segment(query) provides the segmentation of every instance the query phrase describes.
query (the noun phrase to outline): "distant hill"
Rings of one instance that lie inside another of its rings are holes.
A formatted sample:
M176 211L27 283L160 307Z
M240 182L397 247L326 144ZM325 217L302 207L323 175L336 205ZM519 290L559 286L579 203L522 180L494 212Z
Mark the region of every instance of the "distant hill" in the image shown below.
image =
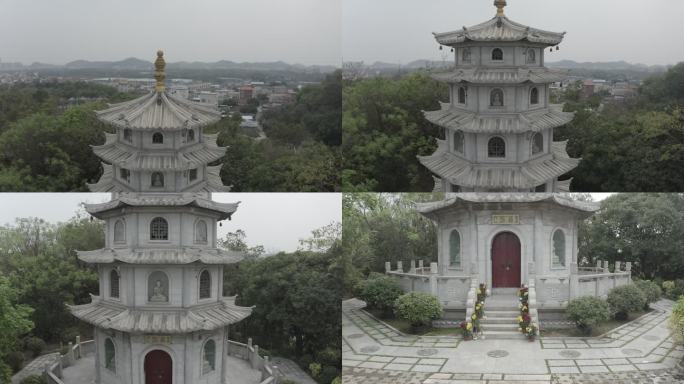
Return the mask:
M670 66L658 65L649 66L644 64L633 64L625 61L603 62L578 62L571 60L563 60L556 62L545 62L546 66L554 68L575 69L602 70L642 71L651 72L662 72L667 70Z
M334 66L324 65L311 65L289 64L282 61L270 62L244 62L240 63L227 60L222 60L215 62L173 62L167 63L167 70L235 70L270 71L313 72L329 73L338 69ZM34 70L41 69L55 69L78 70L90 69L97 70L134 71L153 71L153 62L131 57L120 61L98 61L78 60L72 61L63 65L57 65L41 63L36 63L26 66L21 65L21 68Z

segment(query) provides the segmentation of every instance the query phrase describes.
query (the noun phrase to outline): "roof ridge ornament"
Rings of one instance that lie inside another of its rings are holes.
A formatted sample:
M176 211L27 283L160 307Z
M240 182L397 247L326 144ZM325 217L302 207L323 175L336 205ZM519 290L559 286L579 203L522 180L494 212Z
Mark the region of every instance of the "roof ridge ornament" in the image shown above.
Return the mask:
M494 3L494 4L497 8L497 12L496 17L504 17L504 8L507 4L506 0L495 0Z
M165 61L163 55L164 54L162 50L157 50L157 58L154 63L155 67L155 71L154 75L156 82L155 88L156 92L163 92L165 89Z

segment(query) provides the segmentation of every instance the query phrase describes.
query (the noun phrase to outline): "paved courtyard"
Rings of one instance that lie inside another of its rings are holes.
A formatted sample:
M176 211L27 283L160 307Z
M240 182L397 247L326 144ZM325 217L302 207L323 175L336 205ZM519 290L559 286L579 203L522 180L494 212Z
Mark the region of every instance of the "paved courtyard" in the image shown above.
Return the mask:
M393 384L408 383L432 384L505 382L564 383L655 383L684 382L684 376L680 376L677 367L684 356L684 347L672 344L666 324L673 302L662 300L653 305L653 311L598 338L549 337L530 342L522 338L518 340L480 340L464 342L457 337L405 335L363 311L364 302L354 299L343 302L343 383Z

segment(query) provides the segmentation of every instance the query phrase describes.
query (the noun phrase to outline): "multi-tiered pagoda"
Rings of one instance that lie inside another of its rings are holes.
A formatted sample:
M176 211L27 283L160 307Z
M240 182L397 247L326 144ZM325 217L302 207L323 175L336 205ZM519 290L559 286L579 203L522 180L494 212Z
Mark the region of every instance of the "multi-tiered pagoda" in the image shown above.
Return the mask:
M115 134L106 133L106 142L102 145L93 147L95 154L102 159L104 171L99 181L88 186L92 192L126 192L130 191L157 192L229 191L229 187L223 185L219 174L222 165L207 165L220 159L225 155L226 148L216 145L217 135L203 133L204 127L220 120L222 114L215 108L199 104L171 95L165 88L165 63L162 51L158 51L155 66L156 87L153 91L142 97L129 101L112 105L108 109L97 112L98 119L116 128Z
M87 212L105 222L105 249L77 253L80 260L96 265L99 276L99 295L93 295L91 303L69 307L75 317L94 325L96 383L137 384L153 383L158 384L212 384L225 383L226 369L228 326L250 316L252 308L235 305L235 297L223 297L223 265L240 261L242 254L218 249L216 236L217 222L230 218L239 205L213 202L203 194L149 194L121 193L108 203L86 204Z
M566 142L554 142L553 129L572 121L573 113L562 112L562 106L549 103L549 85L564 78L566 73L544 67L545 48L557 49L565 34L540 30L516 23L504 15L505 0L496 0L497 13L494 18L481 24L451 32L434 34L439 45L449 47L455 52L455 68L449 72L434 74L435 79L449 84L451 102L443 103L439 111L425 112L426 120L445 129L446 139L438 141L438 149L431 156L419 156L419 161L435 175L435 191L454 192L549 192L569 190L570 180L558 181L559 177L576 168L580 160L569 157L566 151Z

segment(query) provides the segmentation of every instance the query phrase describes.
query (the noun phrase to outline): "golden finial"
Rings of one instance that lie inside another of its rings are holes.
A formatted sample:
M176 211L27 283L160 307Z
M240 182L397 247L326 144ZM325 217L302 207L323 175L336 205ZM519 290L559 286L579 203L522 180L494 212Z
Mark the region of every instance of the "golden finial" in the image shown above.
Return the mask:
M158 49L157 54L157 58L154 63L155 67L155 74L156 84L155 88L157 92L163 92L165 88L165 61L163 57L163 51Z
M506 0L495 0L494 3L494 4L497 8L497 12L496 16L499 17L500 17L504 16L504 8L507 4Z

